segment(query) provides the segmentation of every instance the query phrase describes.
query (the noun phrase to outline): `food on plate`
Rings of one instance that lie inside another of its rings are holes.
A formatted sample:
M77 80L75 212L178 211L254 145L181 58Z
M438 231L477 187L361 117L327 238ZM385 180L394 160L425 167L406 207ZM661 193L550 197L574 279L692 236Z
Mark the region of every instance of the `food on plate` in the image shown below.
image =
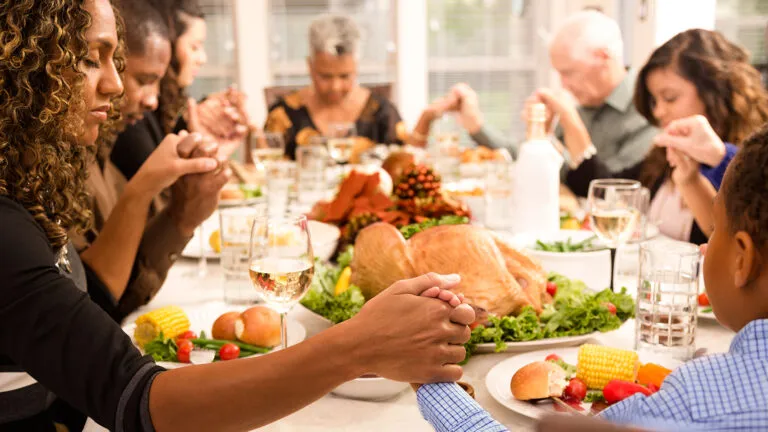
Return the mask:
M611 380L621 380L634 382L637 376L639 364L637 352L604 346L591 344L585 344L578 349L577 378L581 379L590 389L601 389Z
M406 240L418 233L430 228L441 225L454 225L467 224L470 222L468 218L463 216L444 216L439 219L433 218L428 219L421 222L404 226L399 229L403 236Z
M491 161L501 161L510 160L511 158L508 151L503 149L493 149L483 146L479 146L475 148L468 148L463 150L460 157L461 159L461 163L475 163Z
M335 285L334 291L334 295L339 296L337 295L344 293L350 288L351 268L346 266L342 271Z
M226 201L245 200L257 198L261 197L262 195L261 189L257 186L245 184L227 184L220 192L219 199Z
M563 393L564 398L571 400L580 401L584 400L587 394L587 389L586 385L583 381L578 378L571 378L568 383Z
M228 188L223 188L220 192L220 200L245 200L245 194L240 188L234 187L230 187Z
M197 334L193 331L189 330L177 336L176 339L177 345L181 340L185 340L194 339L198 338Z
M481 227L469 225L447 225L437 226L418 233L406 241L401 232L391 225L376 223L362 230L355 243L355 252L352 264L352 283L360 287L367 299L371 298L398 280L410 278L429 272L461 275L463 282L453 291L463 294L469 302L497 315L506 315L522 311L524 307L530 306L537 312L542 311L542 298L545 294L546 275L543 269L528 257L510 246L492 232Z
M209 238L209 244L215 253L221 253L221 238L220 231L216 228L211 234Z
M529 364L519 369L513 376L510 383L511 392L516 399L521 400L528 400L543 399L551 397L560 397L567 385L566 372L559 366L552 362L544 361L538 361Z
M471 216L465 205L446 196L440 188L439 176L432 174L432 179L428 181L427 176L420 180L420 167L416 166L405 171L412 174L399 189L404 196L413 193L413 198L401 199L394 195L390 196L379 189L380 176L388 175L377 172L369 174L354 170L343 180L333 201L316 203L309 215L311 219L340 226L342 233L342 247L353 243L358 233L364 228L377 222L383 222L399 227L430 218L439 218L446 215ZM425 168L429 174L431 169ZM423 194L424 198L417 198Z
M315 263L315 272L310 290L301 301L302 306L320 315L334 323L342 322L354 316L363 306L365 299L358 287L352 284L344 291L336 294L336 288L343 268L348 270L352 257L352 247L348 247L338 258L339 268L319 262Z
M700 312L705 313L713 313L713 311L712 307L707 307L702 309L701 308Z
M548 252L566 253L573 252L582 252L600 250L605 248L594 248L592 244L596 239L596 235L591 237L580 242L573 243L570 237L565 241L544 242L537 239L535 248L538 250Z
M194 348L194 344L188 339L183 339L176 342L177 347L176 351L177 361L183 363L190 363L190 355Z
M578 219L571 217L569 217L564 220L561 220L560 228L564 230L581 230L582 228L581 224Z
M173 339L190 329L190 322L183 309L177 306L167 306L144 314L137 318L135 322L134 340L142 348L148 343L157 337L162 333L167 339Z
M612 379L603 388L602 392L605 401L609 404L617 403L635 394L640 393L646 396L650 396L652 392L650 389L642 385L629 381L617 379Z
M211 335L214 339L227 340L236 340L235 327L235 322L239 319L241 314L238 312L227 312L217 318L212 327Z
M643 385L661 387L664 380L672 371L669 369L657 364L652 363L642 364L638 370L637 377L637 382Z
M391 179L395 180L399 179L404 171L415 164L415 158L413 154L405 151L397 151L391 153L384 161L382 164L382 168L390 175Z
M235 322L235 336L239 340L249 344L265 347L274 347L280 344L281 340L281 332L280 317L278 313L268 307L262 306L255 306L244 311Z
M699 306L703 306L705 307L710 306L710 301L709 301L707 293L700 293L698 297L698 302Z
M231 360L239 358L240 354L240 347L233 343L229 343L222 345L218 352L219 358L223 361Z

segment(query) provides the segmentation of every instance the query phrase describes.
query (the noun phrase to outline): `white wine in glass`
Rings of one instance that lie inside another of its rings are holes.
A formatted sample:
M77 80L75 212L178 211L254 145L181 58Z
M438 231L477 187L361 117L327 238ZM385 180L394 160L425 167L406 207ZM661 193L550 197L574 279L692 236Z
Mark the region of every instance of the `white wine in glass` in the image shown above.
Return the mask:
M293 217L259 217L254 220L251 232L249 273L252 284L265 303L281 315L281 345L284 350L288 345L287 321L286 315L301 299L309 289L314 273L314 259L306 216Z
M260 164L264 167L283 158L285 153L285 142L283 134L268 132L254 134L251 139L252 157L255 164Z
M619 179L600 179L591 181L588 194L588 204L592 231L610 248L610 272L610 288L614 290L614 270L616 251L618 247L626 243L633 235L637 225L641 220L641 213L644 209L642 203L645 192L639 181Z

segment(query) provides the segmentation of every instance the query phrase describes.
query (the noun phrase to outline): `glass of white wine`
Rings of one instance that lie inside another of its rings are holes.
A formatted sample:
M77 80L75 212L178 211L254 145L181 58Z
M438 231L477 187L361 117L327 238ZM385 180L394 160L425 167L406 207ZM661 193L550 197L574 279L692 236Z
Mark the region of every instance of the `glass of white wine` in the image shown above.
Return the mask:
M252 157L255 164L265 170L268 165L283 158L285 151L285 142L283 134L268 132L262 132L251 135L251 141Z
M314 273L314 259L306 216L276 218L267 216L257 217L252 224L249 254L249 274L251 281L257 292L267 305L279 313L281 318L281 345L284 350L288 345L287 314L301 299L309 289Z
M357 135L356 127L354 123L329 123L327 131L326 144L330 157L339 165L344 165L348 164L353 154L355 139Z
M617 248L627 242L635 232L637 224L642 222L643 201L646 195L640 182L632 180L618 179L600 179L591 181L588 194L588 206L592 231L610 248L610 289L614 290L614 267Z

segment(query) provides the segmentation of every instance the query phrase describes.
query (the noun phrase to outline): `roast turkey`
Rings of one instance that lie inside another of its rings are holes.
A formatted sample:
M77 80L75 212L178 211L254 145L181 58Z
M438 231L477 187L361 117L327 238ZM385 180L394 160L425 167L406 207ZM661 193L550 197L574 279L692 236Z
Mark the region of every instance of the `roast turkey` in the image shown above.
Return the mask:
M532 306L537 312L541 311L542 301L546 295L546 275L542 267L527 256L511 247L493 233L481 227L469 225L448 225L433 227L417 234L406 241L394 226L384 223L376 223L362 230L356 239L354 257L352 263L352 283L360 287L367 299L371 298L398 280L413 277L430 272L442 274L460 274L462 283L453 291L463 294L470 303L497 315L517 314L524 306Z

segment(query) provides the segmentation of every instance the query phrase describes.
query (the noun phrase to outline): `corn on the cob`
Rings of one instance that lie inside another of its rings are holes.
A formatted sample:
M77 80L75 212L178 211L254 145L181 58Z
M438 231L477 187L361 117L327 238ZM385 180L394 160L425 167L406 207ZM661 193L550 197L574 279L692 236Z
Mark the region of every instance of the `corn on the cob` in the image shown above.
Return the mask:
M589 389L602 389L610 380L615 379L634 382L637 374L639 364L638 360L638 356L637 352L614 348L589 344L585 344L580 347L578 351L577 366L577 378L581 379Z
M177 306L168 306L147 313L137 318L134 338L137 344L142 347L149 342L157 337L162 332L165 338L174 338L190 329L190 323L188 318L182 309Z

